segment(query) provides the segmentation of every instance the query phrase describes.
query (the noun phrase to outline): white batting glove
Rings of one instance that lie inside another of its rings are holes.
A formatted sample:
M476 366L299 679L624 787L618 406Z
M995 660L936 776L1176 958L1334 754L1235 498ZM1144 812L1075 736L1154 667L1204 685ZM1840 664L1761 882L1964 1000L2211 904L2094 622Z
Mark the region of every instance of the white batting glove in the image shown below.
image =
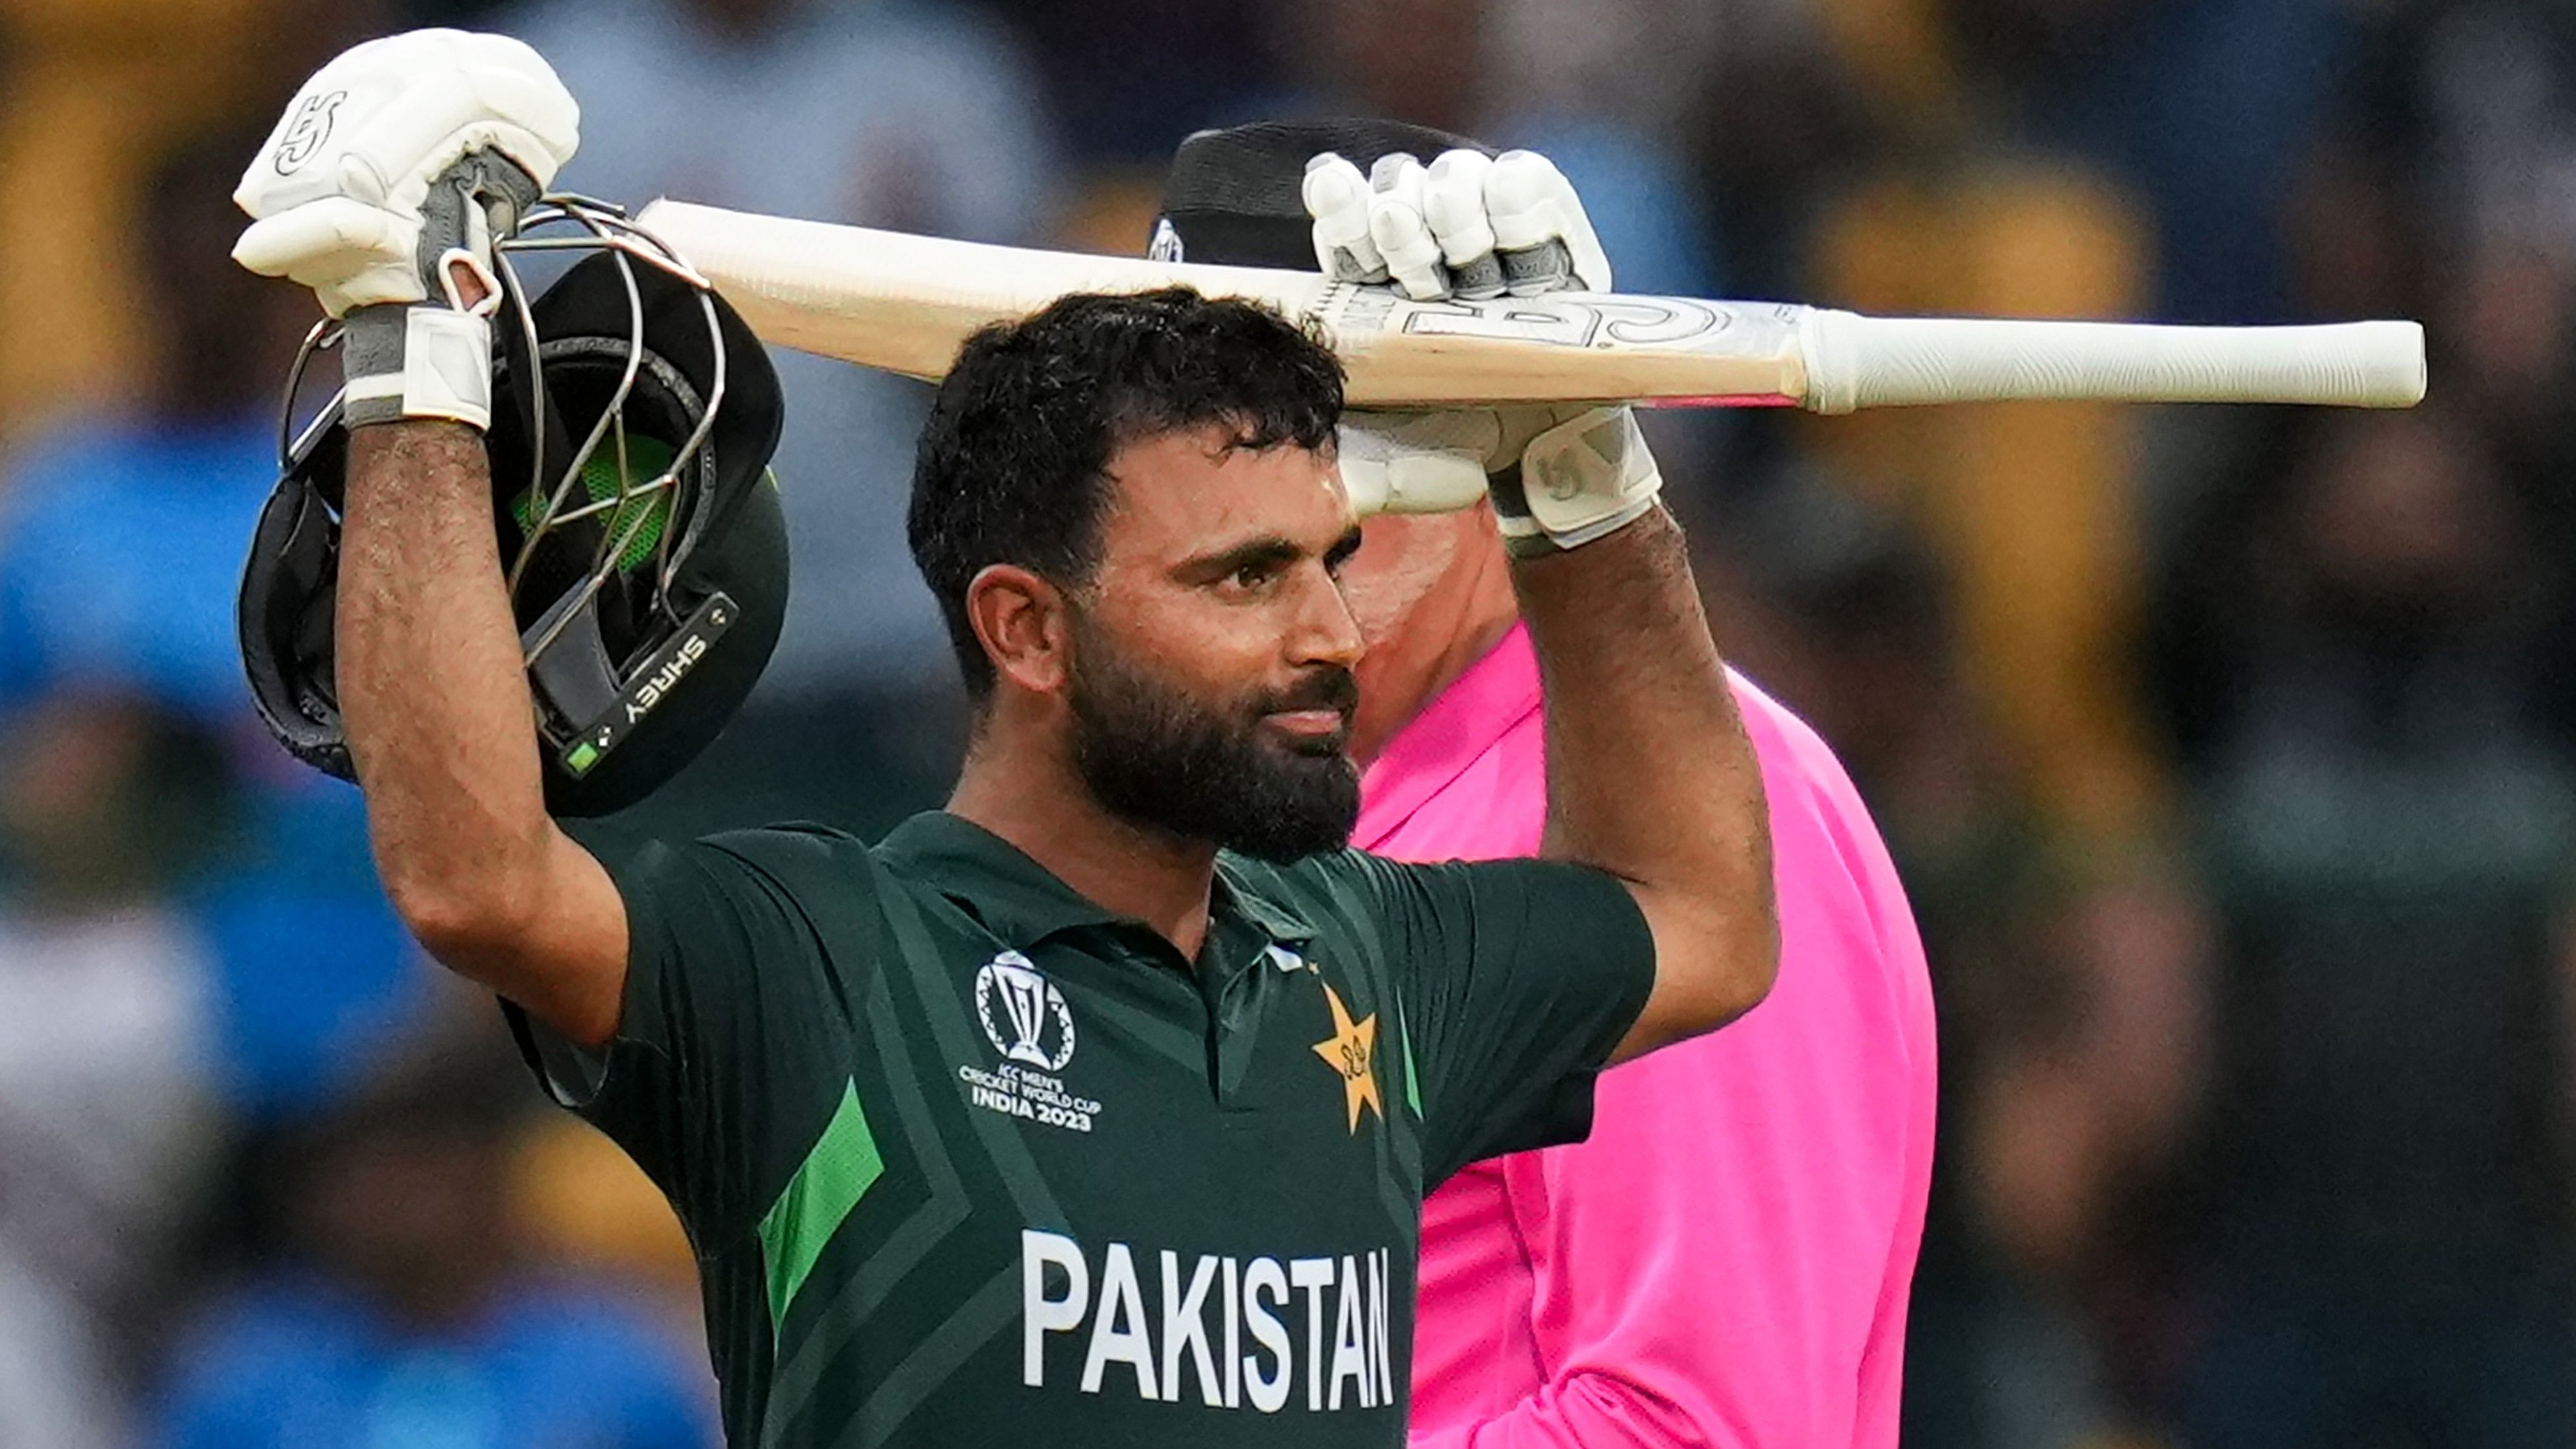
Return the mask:
M1464 149L1445 153L1427 165L1402 152L1382 157L1367 177L1337 153L1323 153L1309 160L1303 188L1321 270L1338 281L1373 284L1390 281L1414 301L1483 300L1505 294L1525 296L1567 288L1606 293L1614 287L1611 265L1570 182L1552 162L1534 151L1511 151L1495 157Z
M249 270L311 286L328 314L342 319L347 418L352 425L410 417L437 417L488 426L491 382L489 314L499 299L491 246L511 234L578 145L578 106L547 63L523 42L502 36L433 28L369 41L342 53L305 82L241 180L233 199L253 219L232 253Z
M1346 413L1338 431L1338 470L1355 512L1363 518L1382 513L1411 514L1451 512L1471 507L1487 496L1489 461L1503 452L1502 418L1494 411L1469 409L1421 413L1355 411Z
M1523 150L1492 157L1456 149L1427 165L1401 152L1381 158L1369 176L1331 152L1310 159L1303 187L1319 264L1335 281L1392 285L1414 301L1482 300L1568 289L1605 292L1613 286L1610 264L1571 184L1546 157ZM1359 513L1449 511L1490 495L1508 548L1518 556L1576 547L1622 527L1657 506L1661 476L1628 407L1566 404L1414 414L1354 412L1343 421L1340 449L1342 476Z

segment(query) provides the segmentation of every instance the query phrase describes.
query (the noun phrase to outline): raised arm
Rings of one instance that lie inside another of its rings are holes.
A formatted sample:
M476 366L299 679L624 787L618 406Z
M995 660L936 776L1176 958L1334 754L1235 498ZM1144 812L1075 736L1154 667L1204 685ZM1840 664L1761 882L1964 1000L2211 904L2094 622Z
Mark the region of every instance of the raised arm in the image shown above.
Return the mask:
M1550 816L1544 854L1605 869L1627 882L1649 921L1658 958L1647 1007L1617 1051L1620 1059L1725 1024L1766 994L1776 970L1777 934L1767 820L1760 774L1706 623L1679 529L1659 505L1660 475L1628 408L1575 404L1415 417L1356 414L1345 422L1342 473L1364 509L1449 506L1487 474L1524 615L1537 648L1546 700ZM1309 161L1303 188L1320 269L1344 282L1388 282L1418 299L1612 288L1611 266L1569 181L1542 155L1458 149L1424 163L1400 152L1379 158L1368 173L1329 152Z
M295 97L234 195L253 220L234 252L247 268L305 283L344 325L345 421L350 431L337 601L335 686L382 876L401 917L440 961L512 999L572 1040L595 1045L616 1028L626 955L626 915L609 876L546 815L532 705L500 569L483 430L491 413L490 251L574 149L577 109L549 67L526 45L501 37L431 29L370 41L332 60Z
M1761 1001L1774 979L1779 949L1768 822L1759 766L1731 695L1699 598L1680 529L1658 504L1622 527L1578 547L1520 559L1513 575L1539 659L1546 702L1549 818L1544 854L1594 865L1626 880L1649 921L1657 951L1656 979L1647 1006L1619 1048L1620 1059L1723 1025Z
M337 684L351 751L367 800L371 838L381 876L403 921L441 963L502 995L573 1042L596 1046L616 1029L627 954L627 922L619 893L600 864L556 826L545 812L533 709L497 554L486 453L479 434L460 424L406 419L352 429L337 609Z

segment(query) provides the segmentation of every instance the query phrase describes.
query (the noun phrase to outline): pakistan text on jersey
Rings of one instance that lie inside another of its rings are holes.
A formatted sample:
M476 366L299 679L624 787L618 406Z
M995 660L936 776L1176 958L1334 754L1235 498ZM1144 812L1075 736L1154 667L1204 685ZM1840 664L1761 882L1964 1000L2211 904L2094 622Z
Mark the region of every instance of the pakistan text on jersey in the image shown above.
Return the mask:
M1132 1393L1140 1399L1179 1403L1187 1396L1205 1407L1275 1413L1298 1405L1313 1413L1389 1407L1397 1388L1389 1363L1390 1250L1317 1257L1199 1256L1186 1264L1176 1252L1141 1250L1113 1241L1096 1261L1070 1236L1027 1229L1022 1235L1023 1383L1031 1388L1073 1387L1084 1393Z

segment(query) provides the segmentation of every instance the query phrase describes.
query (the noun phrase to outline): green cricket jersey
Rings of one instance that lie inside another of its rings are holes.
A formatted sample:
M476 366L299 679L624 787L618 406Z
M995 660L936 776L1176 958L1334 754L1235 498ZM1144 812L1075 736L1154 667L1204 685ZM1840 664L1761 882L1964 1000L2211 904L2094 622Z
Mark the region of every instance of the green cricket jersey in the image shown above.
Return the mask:
M1207 943L1194 964L1151 930L1081 898L1021 852L959 817L935 812L911 819L876 848L816 826L747 831L681 844L585 835L624 895L633 942L622 1024L604 1051L580 1051L516 1016L523 1047L557 1096L617 1140L670 1196L695 1245L728 1439L737 1446L1403 1445L1420 1200L1467 1161L1583 1136L1594 1075L1642 1008L1653 979L1652 938L1625 887L1586 867L1527 861L1414 867L1348 851L1281 866L1220 857Z

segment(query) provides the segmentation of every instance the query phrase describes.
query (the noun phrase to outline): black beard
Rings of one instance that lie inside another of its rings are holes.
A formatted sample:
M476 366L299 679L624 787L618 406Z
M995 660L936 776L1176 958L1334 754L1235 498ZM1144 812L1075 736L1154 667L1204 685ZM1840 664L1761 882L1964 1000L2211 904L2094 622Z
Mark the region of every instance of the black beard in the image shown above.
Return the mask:
M1203 841L1265 861L1285 862L1347 845L1359 812L1359 773L1340 738L1291 745L1265 738L1262 718L1276 711L1327 707L1348 714L1356 702L1356 684L1348 669L1324 666L1290 691L1263 694L1212 712L1130 664L1090 630L1079 641L1068 694L1073 764L1091 793L1112 814L1176 838Z

